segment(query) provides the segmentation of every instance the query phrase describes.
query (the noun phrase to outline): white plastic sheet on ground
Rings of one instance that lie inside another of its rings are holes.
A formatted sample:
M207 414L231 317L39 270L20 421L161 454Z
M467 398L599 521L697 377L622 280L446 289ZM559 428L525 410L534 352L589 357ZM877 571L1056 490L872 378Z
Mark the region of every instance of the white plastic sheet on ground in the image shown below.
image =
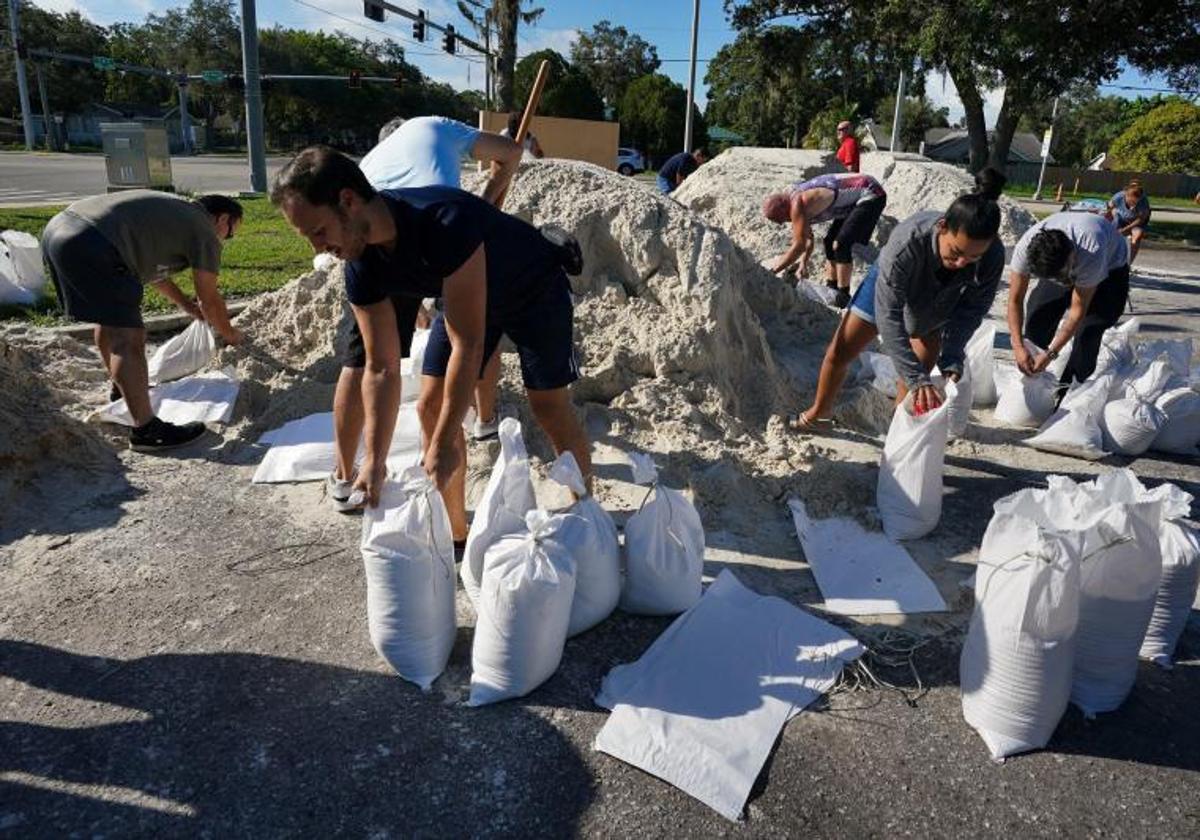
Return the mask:
M891 357L884 353L865 351L859 357L864 369L870 377L874 388L890 398L896 398L898 375L895 365Z
M1167 420L1166 415L1154 403L1163 393L1171 374L1168 362L1159 359L1148 366L1145 372L1126 386L1125 397L1108 402L1100 416L1105 449L1127 456L1142 455L1151 445Z
M43 259L37 238L29 233L13 230L5 230L0 235L0 305L30 305L37 302L46 283L43 267Z
M960 658L960 681L964 719L980 734L994 760L1046 746L1069 703L1080 602L1080 540L1073 535L1055 535L1020 513L997 511L990 521L981 546L975 579L975 606ZM1031 491L1025 491L1027 503L1037 504Z
M1068 523L1083 535L1080 614L1073 678L1071 700L1088 717L1118 708L1131 691L1136 678L1139 651L1146 632L1161 577L1161 551L1158 537L1163 503L1144 488L1130 469L1108 471L1093 481L1081 485L1061 476L1049 476L1051 506L1048 515L1051 522Z
M994 342L996 333L996 325L994 321L984 320L968 342L965 349L966 364L969 368L973 385L972 394L972 406L977 407L990 407L996 403L997 397L995 374Z
M1037 435L1024 441L1026 445L1044 451L1091 460L1097 460L1109 454L1104 448L1101 421L1103 410L1108 400L1114 374L1109 373L1076 385L1064 397L1058 409L1042 426Z
M1200 584L1200 532L1183 520L1189 513L1193 497L1172 484L1164 484L1152 491L1153 495L1163 501L1163 520L1158 534L1162 559L1162 574L1148 628L1140 650L1140 656L1164 668L1171 668L1175 648L1187 624Z
M945 400L938 408L917 417L912 412L914 394L910 393L894 413L884 446L877 484L877 505L885 533L894 540L915 539L926 535L937 526L942 508L944 459L948 430L950 407L958 395L955 383L945 383Z
M1150 447L1154 450L1167 453L1194 456L1200 453L1200 394L1190 388L1176 388L1165 393L1154 403L1166 419L1159 431Z
M229 423L240 387L231 367L221 371L210 371L150 388L149 393L152 410L163 421L178 424L195 422L210 423ZM93 413L89 419L100 422L131 426L135 425L123 398Z
M667 615L682 612L694 605L701 595L705 536L699 515L692 503L679 491L662 486L658 481L657 469L650 457L639 453L630 453L634 483L653 485L640 510L631 516L625 526L625 575L619 605L626 612L649 615Z
M555 672L561 660L570 618L575 585L575 563L561 537L564 530L587 527L577 516L533 510L526 515L527 532L503 536L486 551L472 651L472 670L469 706L479 706L523 696L538 687Z
M1047 370L1030 376L1025 375L1015 366L1003 365L996 368L996 381L999 396L994 414L996 420L1010 425L1033 428L1040 426L1054 411L1055 393L1060 378ZM1025 350L1035 357L1044 351L1025 339Z
M187 328L158 347L148 360L149 379L152 384L167 382L182 378L201 370L211 362L216 353L215 333L205 321L193 320Z
M442 498L420 466L412 466L398 478L385 483L378 507L364 509L361 545L367 588L367 613L370 638L377 652L399 675L427 692L448 662L456 637L454 555L451 527Z
M519 421L512 417L501 420L498 432L501 449L484 492L476 508L468 535L460 573L464 588L473 603L477 606L484 567L484 556L489 547L505 535L526 533L526 514L537 508L527 451L525 447Z
M752 787L784 724L833 686L843 666L864 652L854 637L778 598L762 596L744 587L731 572L725 569L697 604L675 620L638 661L612 669L604 680L595 702L613 712L595 739L594 748L659 777L734 821L740 817Z
M257 442L270 447L252 477L252 483L305 482L323 480L331 474L336 462L333 421L333 413L325 412L296 419L264 434ZM391 446L387 458L388 472L397 476L420 459L420 424L413 404L402 404L398 413ZM362 457L361 441L358 456Z
M613 519L587 491L583 476L573 454L567 450L558 457L549 470L548 478L568 488L578 500L566 511L579 517L586 527L575 529L578 534L564 533L560 539L569 549L576 563L576 580L568 636L573 636L589 629L606 619L616 607L620 597L621 581L619 535Z
M935 585L913 560L905 549L882 533L867 531L855 521L845 518L811 519L802 500L792 498L788 503L804 554L824 599L823 607L826 611L844 615L899 614L946 611L946 605Z

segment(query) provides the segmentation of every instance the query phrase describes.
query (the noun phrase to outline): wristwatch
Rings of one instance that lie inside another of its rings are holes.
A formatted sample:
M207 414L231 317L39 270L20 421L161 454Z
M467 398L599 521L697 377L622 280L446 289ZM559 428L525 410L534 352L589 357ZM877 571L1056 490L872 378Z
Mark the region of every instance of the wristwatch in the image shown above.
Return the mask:
M1059 356L1059 351L1055 350L1047 350L1046 353L1049 360L1056 360Z

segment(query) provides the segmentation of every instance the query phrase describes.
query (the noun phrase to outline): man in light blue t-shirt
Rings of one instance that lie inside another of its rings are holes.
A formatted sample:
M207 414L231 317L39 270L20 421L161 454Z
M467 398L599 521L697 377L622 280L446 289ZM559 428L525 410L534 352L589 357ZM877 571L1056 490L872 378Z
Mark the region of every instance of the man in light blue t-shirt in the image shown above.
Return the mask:
M481 197L496 205L520 163L522 148L510 139L443 117L419 117L410 119L393 119L380 130L379 142L358 164L373 188L381 190L435 186L461 187L461 168L466 157L494 165ZM359 507L351 501L356 456L365 421L361 387L366 361L366 349L358 325L354 321L334 397L335 471L329 478L327 488L335 510L348 513ZM476 439L492 438L497 434L496 396L501 357L495 353L476 387L476 421L472 436ZM413 301L393 299L403 355L408 356L413 332Z
M1151 213L1151 209L1140 182L1133 180L1123 190L1114 194L1107 206L1113 215L1113 220L1121 234L1128 238L1130 246L1130 264L1136 256L1140 248L1140 244L1146 233Z

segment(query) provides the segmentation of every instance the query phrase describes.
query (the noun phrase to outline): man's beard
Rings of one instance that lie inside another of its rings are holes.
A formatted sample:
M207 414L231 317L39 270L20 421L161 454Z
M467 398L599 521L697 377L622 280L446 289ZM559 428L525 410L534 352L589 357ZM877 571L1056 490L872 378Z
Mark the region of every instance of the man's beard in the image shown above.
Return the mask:
M351 218L341 207L336 207L335 211L343 231L344 241L342 248L342 258L348 260L357 260L361 257L368 243L369 225L368 221L362 217Z

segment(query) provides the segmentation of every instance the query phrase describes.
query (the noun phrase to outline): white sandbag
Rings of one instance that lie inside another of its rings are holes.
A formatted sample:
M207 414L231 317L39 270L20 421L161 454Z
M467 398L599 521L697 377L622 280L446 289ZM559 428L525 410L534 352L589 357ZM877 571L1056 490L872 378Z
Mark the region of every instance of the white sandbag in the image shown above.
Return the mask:
M230 422L240 386L232 367L219 371L208 371L149 388L149 396L152 410L157 417L164 421L181 425L194 422L223 424ZM135 425L125 400L122 398L98 410L88 417L89 421L116 424L131 427Z
M864 351L859 357L865 371L871 380L873 387L888 397L894 399L897 393L898 374L893 360L887 354L870 351Z
M568 488L578 500L566 511L580 518L586 527L577 529L578 539L575 533L564 533L559 540L570 550L576 566L576 581L567 636L572 636L590 629L608 617L616 607L620 596L621 584L619 535L613 519L587 491L583 475L573 454L565 450L552 465L547 477Z
M1105 373L1113 373L1120 374L1128 372L1135 365L1136 355L1134 343L1141 322L1135 317L1108 329L1103 333L1096 366L1093 375L1101 375Z
M1019 514L997 511L990 521L980 549L975 582L975 606L960 658L960 681L964 719L980 734L994 760L1046 746L1069 703L1080 599L1080 540L1067 535L1056 535L1040 527L1036 521Z
M148 363L150 384L158 384L179 379L201 370L210 363L216 352L216 343L214 331L205 321L193 320L186 329L159 346L151 356Z
M523 440L520 423L514 418L505 418L500 423L498 433L501 449L485 490L476 509L468 534L460 574L465 590L473 603L478 606L486 550L504 535L526 532L525 515L536 508L536 500L532 483L528 456Z
M472 670L469 706L479 706L525 695L546 681L559 666L567 634L575 586L575 564L567 547L559 539L565 527L587 527L577 516L532 510L525 517L527 529L524 533L505 535L487 549L472 650Z
M398 480L385 482L378 507L364 509L361 548L367 586L367 613L370 638L377 652L401 677L428 691L449 660L456 636L453 537L444 501L420 465L405 470Z
M423 360L429 337L430 329L419 329L414 332L409 356L401 361L401 386L402 402L415 402L419 395L421 384Z
M1060 476L1050 476L1051 495L1061 497L1072 510L1050 513L1053 519L1070 522L1070 512L1074 514L1074 526L1083 532L1080 615L1070 700L1088 717L1119 708L1131 691L1136 678L1139 653L1152 613L1161 576L1161 553L1159 535L1163 502L1147 491L1129 469L1108 471L1092 482L1080 485Z
M1163 520L1159 530L1159 542L1162 559L1162 573L1147 631L1140 650L1140 656L1168 669L1172 667L1174 650L1187 624L1200 584L1200 533L1183 520L1188 516L1193 497L1173 484L1163 484L1151 492L1163 501Z
M1041 427L1037 435L1025 441L1026 445L1043 451L1091 460L1097 460L1110 454L1104 449L1101 418L1109 393L1114 374L1109 373L1097 378L1091 378L1072 387L1064 397L1058 409Z
M1038 427L1053 414L1059 378L1046 370L1028 377L1015 367L1002 366L997 368L996 379L999 396L994 415L996 420L1010 425L1034 428ZM1025 350L1035 358L1044 351L1025 339Z
M11 305L31 305L37 302L46 283L42 256L37 237L24 231L6 230L0 234L0 304Z
M989 320L984 320L965 346L966 366L970 368L970 374L973 385L972 392L972 405L976 407L988 407L995 404L998 396L995 380L994 342L996 333L996 322Z
M910 393L895 410L885 443L877 483L877 505L885 534L894 540L915 539L926 535L937 526L942 508L944 458L948 432L950 406L957 397L957 387L953 382L945 384L945 401L937 408L920 416L913 415L914 394Z
M800 296L832 308L836 308L837 291L821 283L809 281L801 278L796 281L795 289Z
M1128 456L1136 456L1145 452L1153 442L1166 421L1166 415L1155 405L1155 401L1163 392L1171 372L1166 361L1158 360L1151 364L1146 372L1126 386L1124 398L1109 402L1104 408L1101 419L1101 427L1104 437L1104 447L1113 452Z
M1135 352L1139 365L1148 364L1160 358L1166 361L1170 371L1172 387L1181 387L1186 385L1190 378L1190 366L1193 353L1193 341L1189 338L1181 339L1160 339L1136 342Z
M1150 449L1175 454L1194 456L1200 453L1200 393L1186 387L1169 390L1159 397L1155 404L1165 417L1165 421L1155 437Z
M964 434L969 424L972 404L973 386L969 366L964 365L961 377L955 384L956 388L955 395L952 399L948 397L948 440L960 437ZM935 386L944 391L947 381L936 365L931 376Z
M696 603L701 595L705 536L699 515L692 503L680 492L659 484L657 469L650 457L639 453L630 453L635 483L652 485L639 511L632 515L625 525L625 574L619 604L625 612L649 615L667 615L683 612Z

